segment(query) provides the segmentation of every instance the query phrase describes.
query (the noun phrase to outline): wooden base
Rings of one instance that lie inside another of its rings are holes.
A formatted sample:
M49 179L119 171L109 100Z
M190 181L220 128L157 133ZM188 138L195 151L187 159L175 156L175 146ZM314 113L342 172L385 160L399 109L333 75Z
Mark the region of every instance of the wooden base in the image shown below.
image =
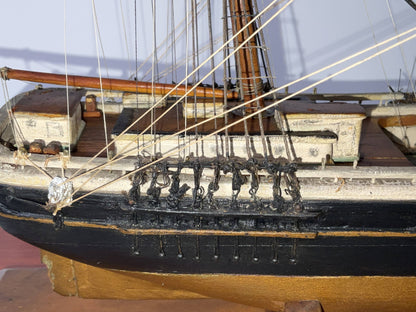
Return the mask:
M302 304L305 312L305 304L311 307L308 311L319 311L321 305L326 312L377 311L412 311L416 305L416 277L394 277L372 276L352 277L348 276L332 277L311 277L228 275L222 274L167 274L132 272L108 270L90 266L43 251L42 258L49 270L49 275L55 291L63 295L87 298L149 299L160 298L170 299L215 298L275 311L296 311L295 307Z
M53 292L47 276L47 269L42 267L33 268L20 268L0 271L0 312L20 311L29 312L72 312L77 311L100 312L129 311L152 312L180 312L187 311L210 312L216 311L227 312L265 312L264 309L256 308L216 299L171 300L119 300L97 299L85 299L73 297L65 297Z

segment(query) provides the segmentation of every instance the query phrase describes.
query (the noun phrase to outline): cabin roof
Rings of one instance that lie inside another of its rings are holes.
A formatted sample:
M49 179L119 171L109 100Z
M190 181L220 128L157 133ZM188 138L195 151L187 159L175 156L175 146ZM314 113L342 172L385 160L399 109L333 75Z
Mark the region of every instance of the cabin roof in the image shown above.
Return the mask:
M33 114L47 115L51 117L61 117L67 115L67 93L65 88L57 88L53 89L38 89L29 91L27 95L17 102L14 108L14 113ZM80 103L81 99L85 92L84 90L74 89L68 90L70 116L72 116Z
M346 114L359 115L366 116L365 110L360 104L350 103L335 102L321 103L312 103L308 101L303 101L289 100L281 103L279 106L282 112L286 114L336 114Z

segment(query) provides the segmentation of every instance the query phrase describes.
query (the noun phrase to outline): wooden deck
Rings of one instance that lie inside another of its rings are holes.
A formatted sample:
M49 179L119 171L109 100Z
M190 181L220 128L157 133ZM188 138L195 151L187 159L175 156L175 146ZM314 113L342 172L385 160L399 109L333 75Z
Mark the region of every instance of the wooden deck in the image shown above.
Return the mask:
M399 149L386 135L378 124L378 118L369 118L363 121L362 131L360 145L360 158L359 165L364 166L400 166L398 167L413 166L403 153Z
M85 123L86 121L86 126L80 138L75 151L71 154L74 156L79 156L90 157L94 156L102 150L106 145L103 117L94 117L84 118ZM108 137L108 141L111 142L111 132L119 116L115 114L107 114L106 117L107 129ZM102 152L98 157L106 157L106 152ZM109 150L114 150L114 147L110 146Z
M363 121L360 148L360 160L358 165L363 166L413 166L403 153L398 148L386 135L378 124L378 119L374 118L368 118ZM104 125L102 117L96 118L83 118L86 123L86 127L82 134L76 149L73 153L74 156L82 156L91 157L97 154L105 145ZM106 114L108 137L109 143L111 140L111 134L117 122L119 114ZM168 130L177 131L176 117L176 113L170 125L162 122L160 127L164 127L162 132L166 133ZM267 124L266 130L271 130L272 134L278 131L270 120ZM143 122L137 130L142 131L144 122ZM106 157L106 153L102 152L99 157ZM258 121L254 119L251 121L258 126ZM234 129L236 133L240 133L242 129ZM115 131L120 133L120 128ZM112 146L110 150L114 149Z

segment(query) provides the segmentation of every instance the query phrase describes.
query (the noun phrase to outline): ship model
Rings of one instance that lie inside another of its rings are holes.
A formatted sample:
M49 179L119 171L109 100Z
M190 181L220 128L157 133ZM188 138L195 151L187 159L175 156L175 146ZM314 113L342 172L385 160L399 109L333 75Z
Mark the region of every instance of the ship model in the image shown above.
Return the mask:
M4 81L14 79L67 86L52 88L39 87L10 99L1 110L0 183L0 226L11 234L46 251L90 266L124 272L143 272L168 279L205 277L235 278L242 276L260 281L283 277L301 278L346 277L357 278L372 277L389 280L394 285L396 279L407 278L408 285L415 285L416 229L416 169L410 160L415 150L416 108L414 93L395 92L358 94L319 94L310 90L339 73L292 93L287 92L288 85L275 87L270 69L268 52L264 44L263 28L293 1L272 2L260 11L254 1L230 0L224 4L224 41L204 63L211 63L211 69L206 75L198 73L202 65L194 64L193 70L178 84L52 74L2 68L1 75ZM415 28L355 54L361 58L354 66L415 38ZM238 291L237 283L218 284L218 292ZM389 102L390 106L364 105L367 101ZM219 55L224 59L215 65L213 55Z

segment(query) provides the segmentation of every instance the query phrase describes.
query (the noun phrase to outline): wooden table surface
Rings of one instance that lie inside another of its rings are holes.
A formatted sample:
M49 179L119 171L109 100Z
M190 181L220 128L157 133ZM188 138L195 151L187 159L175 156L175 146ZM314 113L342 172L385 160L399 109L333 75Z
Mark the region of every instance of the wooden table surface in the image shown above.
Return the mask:
M181 311L222 312L238 311L243 312L264 312L263 309L256 308L215 299L161 300L132 300L84 299L73 297L64 297L52 291L46 267L40 262L40 250L10 235L0 228L0 312L12 312L16 311L35 312L54 312L58 311L63 312L75 311L80 312L86 311L91 312L98 311L102 312L123 311L162 312L162 311L177 312Z

